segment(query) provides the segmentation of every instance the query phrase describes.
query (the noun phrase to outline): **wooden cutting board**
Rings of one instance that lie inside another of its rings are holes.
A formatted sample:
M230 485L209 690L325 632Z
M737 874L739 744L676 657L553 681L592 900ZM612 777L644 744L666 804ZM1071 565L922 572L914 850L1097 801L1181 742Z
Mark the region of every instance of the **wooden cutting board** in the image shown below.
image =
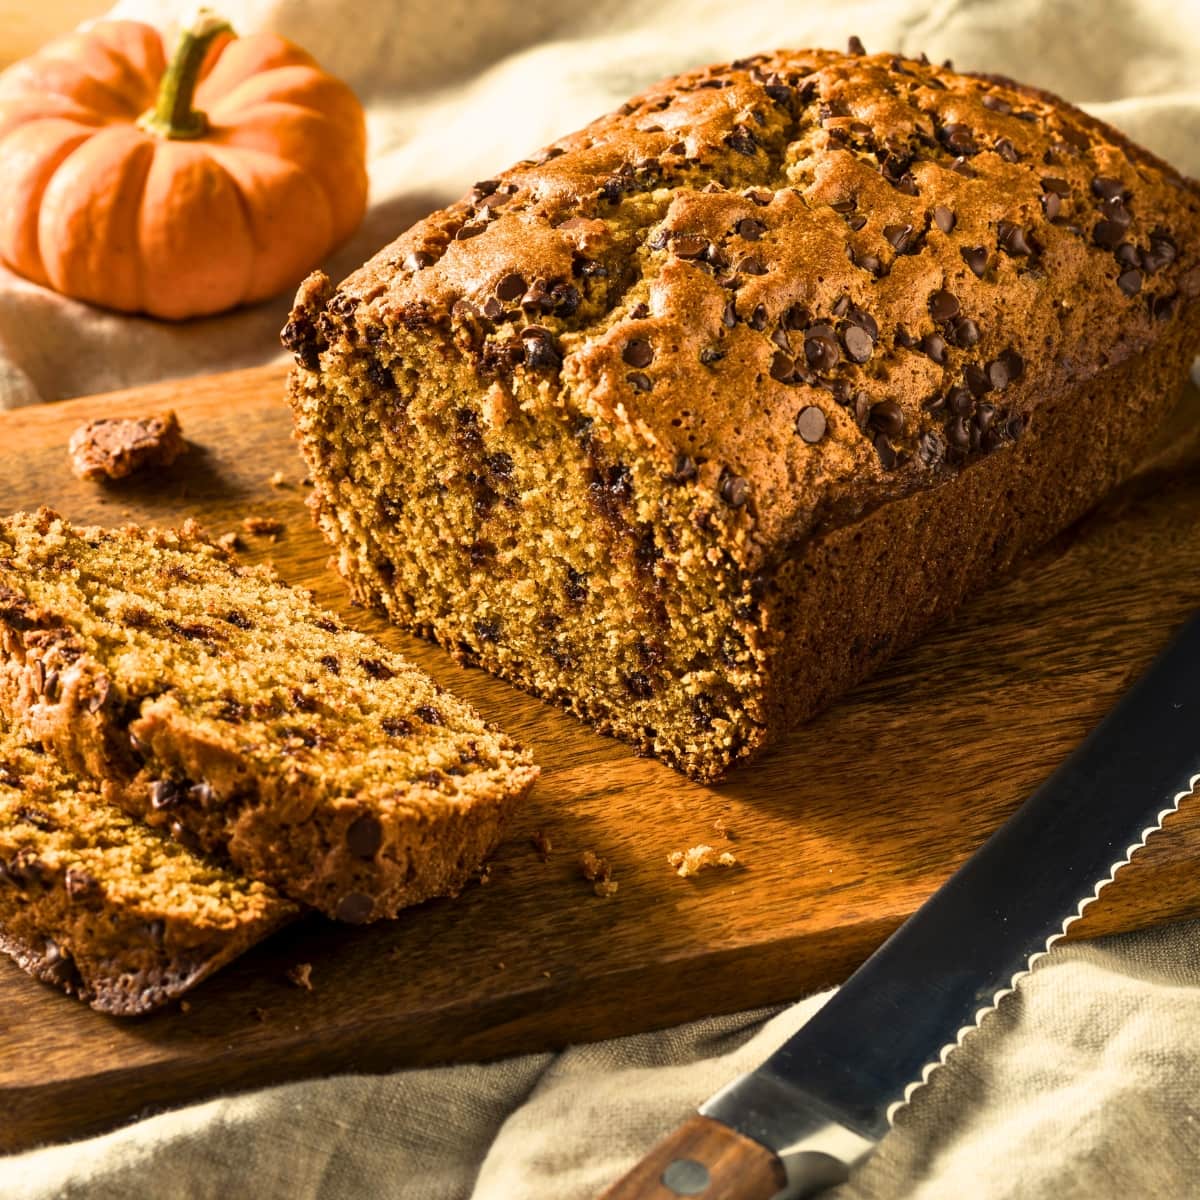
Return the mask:
M248 557L273 559L285 579L311 587L354 626L377 633L534 748L545 774L486 877L453 902L433 902L383 925L353 930L313 918L286 931L197 989L187 1004L134 1022L106 1018L0 964L0 1150L83 1134L152 1108L291 1078L542 1050L791 999L841 979L932 892L1068 753L1200 600L1200 393L1191 390L1152 463L1094 515L814 723L720 787L699 786L477 670L461 669L438 649L398 633L347 601L304 507L303 473L282 395L283 369L271 366L0 415L0 512L47 503L76 521L171 523L193 515L218 534L239 529L246 515L277 517L286 528L277 543L246 536ZM1087 935L1133 928L1200 912L1200 814L1186 806L1076 928ZM194 449L172 473L105 488L73 480L64 450L72 429L93 416L143 414L174 406ZM706 842L734 852L740 865L679 879L666 863L670 852ZM620 891L611 900L596 897L576 866L586 848L611 860ZM288 967L311 962L311 992L288 982ZM539 830L554 847L544 862L530 840Z

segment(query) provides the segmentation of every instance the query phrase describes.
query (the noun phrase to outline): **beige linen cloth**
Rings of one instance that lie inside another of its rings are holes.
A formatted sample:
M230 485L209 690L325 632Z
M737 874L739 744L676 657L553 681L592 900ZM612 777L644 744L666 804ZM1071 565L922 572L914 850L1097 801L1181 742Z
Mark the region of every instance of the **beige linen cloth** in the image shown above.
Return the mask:
M1082 103L1195 176L1200 174L1200 7L1195 0L934 0L930 3L675 0L664 4L595 0L587 4L532 0L230 0L223 8L243 33L269 27L294 38L355 86L368 104L374 205L361 234L331 261L335 279L427 210L672 70L782 45L842 46L856 32L869 47L952 58L963 68L1011 74ZM33 1198L386 1197L402 1200L582 1200L595 1195L710 1092L759 1061L828 998L817 995L779 1013L751 1012L656 1033L497 1063L302 1083L210 1102L150 1119L97 1139L0 1160L0 1196ZM836 1195L841 1200L1000 1200L1200 1197L1200 924L1185 924L1056 951L916 1097L874 1159ZM0 408L247 363L271 358L288 300L182 327L107 315L64 300L0 272ZM171 25L184 7L166 0L127 0L115 12Z

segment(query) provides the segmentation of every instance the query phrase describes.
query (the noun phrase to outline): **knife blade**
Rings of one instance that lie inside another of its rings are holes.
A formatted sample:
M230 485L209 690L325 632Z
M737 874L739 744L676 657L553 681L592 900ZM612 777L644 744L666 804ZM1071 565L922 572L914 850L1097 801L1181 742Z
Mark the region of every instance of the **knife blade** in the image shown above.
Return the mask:
M1200 782L1200 613L1196 613L1091 734L990 839L872 955L807 1023L756 1069L723 1088L606 1193L601 1200L669 1200L677 1195L709 1200L799 1200L838 1183L871 1154L911 1095L1050 948Z

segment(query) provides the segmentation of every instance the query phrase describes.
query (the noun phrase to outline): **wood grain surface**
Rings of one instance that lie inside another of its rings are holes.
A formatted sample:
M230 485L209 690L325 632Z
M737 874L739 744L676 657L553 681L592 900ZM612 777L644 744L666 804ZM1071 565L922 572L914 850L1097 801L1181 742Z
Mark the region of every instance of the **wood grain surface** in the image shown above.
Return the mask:
M0 1149L91 1132L152 1108L311 1074L492 1057L636 1031L797 997L840 980L921 903L1068 753L1200 600L1200 395L1191 390L1150 464L1096 513L820 718L721 786L704 787L583 728L576 721L349 605L304 507L303 466L291 438L280 367L268 367L0 415L0 512L47 503L76 521L171 524L193 515L218 534L237 529L246 515L274 516L286 525L278 542L246 536L247 557L272 559L287 580L308 586L353 624L383 637L533 747L545 773L487 875L455 901L433 902L385 924L354 930L311 918L277 936L197 989L187 1004L135 1022L106 1018L0 964ZM1200 821L1187 805L1076 928L1082 935L1133 928L1200 912ZM103 488L73 479L65 444L79 422L100 415L135 415L174 406L194 447L173 472ZM670 852L706 842L734 852L739 864L679 879L666 863ZM577 858L589 848L612 862L618 894L600 899L579 873ZM288 982L288 968L312 963L312 991ZM553 846L544 862L531 840L540 831Z

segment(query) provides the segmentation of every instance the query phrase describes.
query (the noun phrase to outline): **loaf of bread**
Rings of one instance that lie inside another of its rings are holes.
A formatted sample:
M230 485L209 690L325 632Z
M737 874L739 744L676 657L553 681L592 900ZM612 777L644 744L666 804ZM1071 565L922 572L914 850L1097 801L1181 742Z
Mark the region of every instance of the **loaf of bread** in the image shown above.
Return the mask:
M670 79L417 224L336 288L319 273L303 284L283 337L296 356L290 398L313 480L315 513L355 594L410 628L704 780L714 778L858 681L1021 555L1071 523L1133 467L1175 398L1200 339L1200 189L1147 152L1058 98L999 77L962 75L922 60L859 53L767 53Z
M0 520L0 708L56 755L66 769L95 782L107 799L193 850L225 857L246 875L345 922L360 923L395 914L401 906L458 891L496 845L506 818L538 774L528 755L412 665L374 640L347 628L265 568L239 565L191 525L178 532L76 528L48 510Z
M38 746L32 745L0 717L0 948L32 975L86 1001L100 1011L123 1016L141 1014L175 998L297 914L299 909L264 884L249 882L104 802L93 785L64 771Z

